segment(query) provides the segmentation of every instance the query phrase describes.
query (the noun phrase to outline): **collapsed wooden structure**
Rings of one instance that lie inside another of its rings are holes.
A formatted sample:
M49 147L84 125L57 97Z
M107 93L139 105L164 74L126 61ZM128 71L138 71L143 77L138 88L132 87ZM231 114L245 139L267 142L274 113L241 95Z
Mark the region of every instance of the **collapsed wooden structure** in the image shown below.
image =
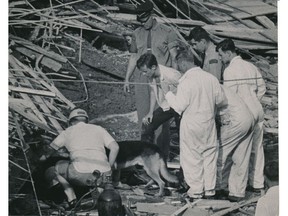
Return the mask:
M118 1L112 6L100 4L93 0L89 1L89 10L83 6L84 0L69 1L65 3L60 1L50 1L44 7L37 5L37 1L23 1L19 0L9 2L9 134L9 170L16 170L17 176L10 176L10 179L15 178L20 183L14 183L10 198L20 196L18 192L25 181L32 181L31 173L35 165L30 148L42 143L41 138L50 140L66 127L68 111L74 108L75 104L68 100L55 86L49 77L53 75L63 79L72 79L81 78L85 87L85 80L61 50L71 51L76 56L77 60L115 76L120 80L124 79L124 72L116 74L110 71L113 64L105 65L87 62L82 58L82 45L88 32L94 36L89 42L94 46L102 39L114 41L124 47L129 45L129 37L133 30L140 24L136 21L135 6L141 3L141 0ZM241 53L247 57L260 68L267 85L267 91L262 101L265 112L265 127L266 139L273 140L267 142L267 149L278 149L278 91L277 56L277 8L276 1L248 0L209 1L193 0L154 0L154 12L157 20L174 28L186 44L185 37L194 26L203 26L211 35L212 40L216 43L225 38L232 38ZM72 41L80 48L76 49L58 42L65 38ZM71 64L75 70L73 74L62 67L66 64ZM16 35L21 30L29 31L29 36L23 37ZM24 155L25 162L14 155ZM76 34L71 34L68 29L76 30ZM96 50L98 55L103 55L102 50Z

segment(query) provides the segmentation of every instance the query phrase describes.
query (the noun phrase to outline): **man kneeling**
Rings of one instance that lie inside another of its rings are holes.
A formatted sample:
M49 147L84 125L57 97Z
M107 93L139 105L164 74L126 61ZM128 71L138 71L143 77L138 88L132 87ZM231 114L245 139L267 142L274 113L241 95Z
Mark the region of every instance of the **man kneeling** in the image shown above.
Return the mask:
M110 178L112 173L111 168L114 164L119 150L118 144L106 130L100 126L88 124L88 116L85 110L79 109L73 109L69 116L69 126L66 130L62 131L50 145L48 154L44 155L39 159L42 161L49 157L54 151L64 147L66 148L69 154L69 160L62 160L57 162L55 166L48 169L45 175L47 180L51 182L52 181L55 186L58 182L62 185L70 207L73 207L77 201L75 193L72 186L95 186L97 179L100 177L99 172L101 173L101 180L105 182ZM105 147L111 151L107 159Z

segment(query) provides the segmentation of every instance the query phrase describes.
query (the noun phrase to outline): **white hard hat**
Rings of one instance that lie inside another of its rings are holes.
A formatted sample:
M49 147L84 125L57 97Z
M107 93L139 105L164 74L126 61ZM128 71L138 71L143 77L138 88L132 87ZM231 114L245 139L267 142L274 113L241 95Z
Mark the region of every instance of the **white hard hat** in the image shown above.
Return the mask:
M68 119L69 119L69 122L72 118L77 117L86 117L88 120L88 116L86 111L82 109L78 108L76 109L75 109L72 111L71 112Z

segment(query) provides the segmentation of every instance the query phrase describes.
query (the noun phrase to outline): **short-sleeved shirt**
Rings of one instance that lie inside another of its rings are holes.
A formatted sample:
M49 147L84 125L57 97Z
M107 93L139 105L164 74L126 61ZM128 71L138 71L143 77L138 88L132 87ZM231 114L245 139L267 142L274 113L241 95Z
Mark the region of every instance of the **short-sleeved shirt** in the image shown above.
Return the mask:
M151 44L152 54L154 54L159 64L164 65L170 67L172 66L172 62L169 51L171 49L177 45L179 40L177 35L175 31L174 31L169 27L163 24L159 23L158 23L155 18L153 21L153 25L151 29ZM130 48L130 52L133 53L137 53L138 58L143 54L147 52L147 40L149 32L150 31L145 29L142 27L138 27L134 32L132 36L132 40Z
M161 87L161 83L166 82L164 83L168 83L170 90L174 93L176 93L177 89L178 81L181 77L181 73L175 69L170 67L168 67L161 65L157 65L159 66L160 78L160 86L158 85L156 85L156 81L157 80L153 79L150 85L153 90L155 94L158 105L164 110L162 111L166 111L170 109L170 107L168 103L165 98L165 95Z
M107 172L111 170L111 168L105 151L105 147L108 147L111 142L115 141L113 137L103 128L100 126L80 122L72 126L61 132L51 144L52 147L57 150L62 147L66 147L66 148L70 154L70 158L75 168L78 172L87 173L95 171L93 170L98 170L101 172Z
M206 51L205 52L205 57L203 65L203 70L215 76L219 81L221 80L222 68L222 63L219 56L218 52L216 51L216 47L211 41Z

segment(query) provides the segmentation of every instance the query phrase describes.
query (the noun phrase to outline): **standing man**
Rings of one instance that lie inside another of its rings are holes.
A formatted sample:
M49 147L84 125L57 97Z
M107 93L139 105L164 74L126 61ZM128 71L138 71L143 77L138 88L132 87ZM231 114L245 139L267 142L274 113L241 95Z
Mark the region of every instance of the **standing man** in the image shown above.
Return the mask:
M71 208L76 202L76 196L72 186L70 185L87 186L91 186L97 178L93 173L96 170L100 172L104 181L106 181L107 177L111 176L112 172L111 167L113 167L115 161L119 150L119 146L109 133L103 128L96 125L88 124L88 116L85 110L79 109L74 109L69 116L69 123L70 127L60 133L50 145L48 153L40 158L42 161L49 157L52 153L61 148L65 147L69 153L70 160L64 160L58 161L52 169L48 169L46 173L47 181L61 184L67 197L67 200ZM105 147L110 150L109 157L106 156Z
M255 127L253 133L253 140L251 157L250 162L249 179L248 184L253 187L254 192L262 192L264 187L264 164L263 133L264 112L260 101L264 94L266 90L265 83L258 69L253 64L246 61L236 54L234 42L230 39L226 39L217 45L217 50L220 56L223 63L228 65L223 74L224 85L240 96L247 106L252 114L255 122Z
M147 76L150 84L150 108L148 114L144 117L142 121L143 123L141 136L141 140L149 142L154 143L154 131L161 125L166 122L174 116L176 124L179 129L179 116L169 105L165 98L164 93L161 87L161 83L167 83L170 87L172 92L176 93L178 82L181 76L181 73L174 69L158 64L156 57L150 53L145 53L138 59L137 63L137 67L141 72ZM159 146L163 153L165 161L167 161L169 154L169 147L170 141L165 143L161 143L164 145ZM160 106L155 110L156 102Z
M217 150L217 136L215 124L215 118L216 106L221 106L225 104L225 96L217 79L212 75L204 71L199 67L194 64L193 55L186 52L181 52L177 58L177 63L181 72L185 73L180 79L176 95L169 91L168 85L162 85L163 92L166 92L165 97L171 107L182 116L180 124L180 161L183 171L185 180L190 187L187 193L190 198L195 199L204 197L210 197L215 195L216 176L218 151Z
M176 48L178 37L175 31L174 31L169 27L163 24L158 23L152 15L153 9L153 4L150 0L146 0L145 2L137 7L136 10L138 14L136 19L143 25L136 29L133 34L130 49L131 56L130 57L126 74L124 89L125 92L130 92L129 81L131 75L135 72L135 82L144 83L148 83L147 77L142 73L136 69L136 63L140 56L145 53L149 52L154 54L159 64L169 67L176 68L175 61L176 52ZM149 111L149 101L150 89L149 85L142 84L135 85L135 89L136 105L139 123L139 128L141 132L142 121ZM162 137L169 137L169 124L166 122L165 129L163 124L163 132L165 131L167 134ZM167 139L162 141L167 143Z
M245 197L245 190L247 185L249 165L252 145L252 135L254 124L253 117L243 100L236 94L224 86L221 86L227 99L227 106L222 107L217 110L216 119L217 119L216 124L219 124L218 138L219 144L219 154L217 164L217 182L216 184L218 195L224 197L227 193L227 187L229 190L229 194L228 199L231 201L238 201Z
M209 35L206 30L205 30L201 27L196 27L191 30L189 35L188 38L189 42L192 46L197 52L201 53L203 58L201 68L205 71L210 73L215 76L218 80L219 82L222 78L222 64L219 55L216 51L216 47L211 40Z

